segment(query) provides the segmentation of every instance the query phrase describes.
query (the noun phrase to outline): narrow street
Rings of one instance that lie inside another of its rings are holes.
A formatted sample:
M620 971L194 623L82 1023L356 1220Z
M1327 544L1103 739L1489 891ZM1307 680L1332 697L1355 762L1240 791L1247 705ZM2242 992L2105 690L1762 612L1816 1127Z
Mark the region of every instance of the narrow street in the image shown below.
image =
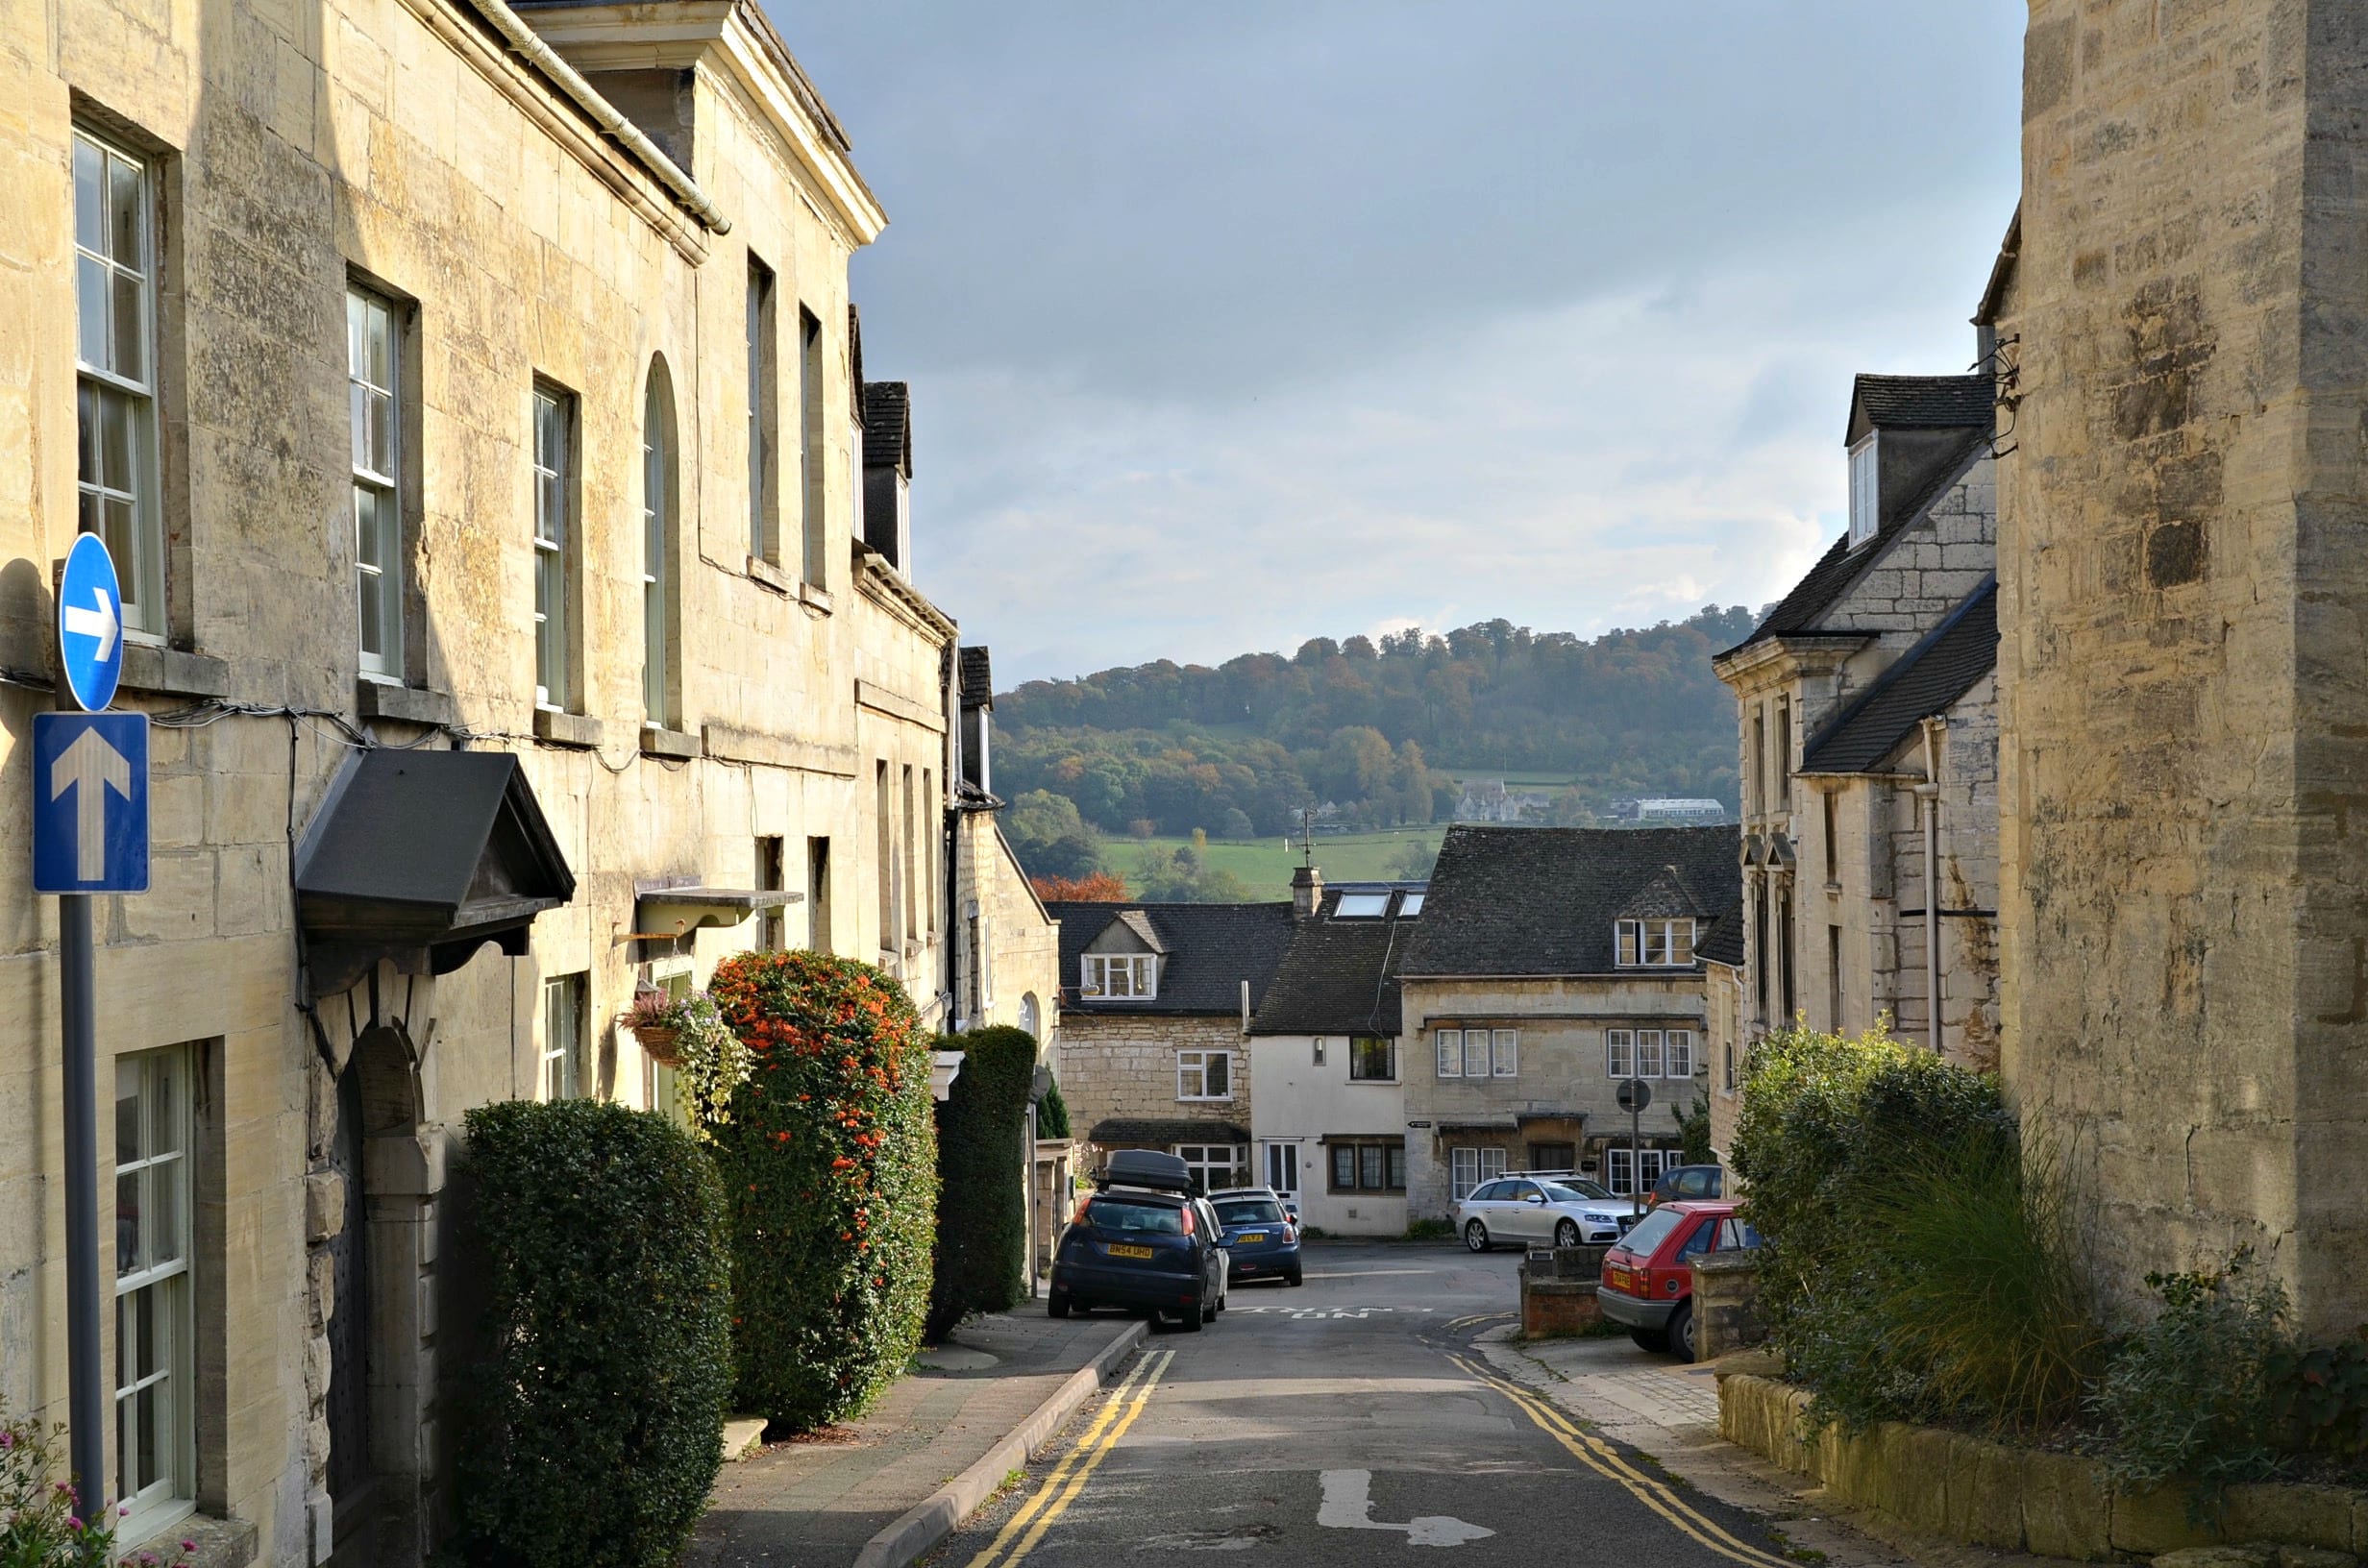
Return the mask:
M1413 1546L1453 1550L1470 1564L1587 1560L1662 1565L1748 1564L1750 1568L1794 1568L1782 1544L1751 1517L1671 1482L1658 1464L1607 1442L1500 1375L1470 1345L1474 1335L1510 1321L1517 1300L1514 1253L1474 1256L1426 1246L1329 1244L1310 1248L1304 1287L1244 1286L1217 1323L1198 1335L1158 1331L1133 1366L1032 1465L1026 1482L982 1510L927 1560L935 1568L1097 1568L1122 1553L1129 1563L1196 1562L1207 1551L1257 1551L1288 1563L1369 1563Z

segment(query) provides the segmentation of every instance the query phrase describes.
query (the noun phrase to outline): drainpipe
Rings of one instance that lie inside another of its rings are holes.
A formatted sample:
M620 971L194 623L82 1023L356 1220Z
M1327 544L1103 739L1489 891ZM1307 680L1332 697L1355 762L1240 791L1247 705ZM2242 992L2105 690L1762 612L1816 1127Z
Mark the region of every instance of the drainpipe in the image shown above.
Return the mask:
M504 0L470 0L471 7L520 55L550 78L603 132L631 151L707 231L718 235L729 233L732 221L718 208L673 159L618 110L538 36Z
M1938 732L1946 721L1927 718L1922 723L1925 758L1925 781L1914 789L1921 805L1925 893L1926 975L1928 1005L1928 1045L1937 1055L1942 1049L1940 939L1937 893L1938 859L1936 839L1938 797L1937 768Z

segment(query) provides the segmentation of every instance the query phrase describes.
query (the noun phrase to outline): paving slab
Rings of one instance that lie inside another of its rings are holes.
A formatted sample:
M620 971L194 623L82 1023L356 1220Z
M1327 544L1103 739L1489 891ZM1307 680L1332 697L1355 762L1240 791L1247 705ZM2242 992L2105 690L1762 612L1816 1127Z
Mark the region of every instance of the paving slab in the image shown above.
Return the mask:
M796 1440L766 1444L724 1471L684 1561L685 1568L851 1568L872 1539L933 1498L1030 1421L1055 1394L1123 1337L1139 1343L1143 1325L1110 1314L1052 1321L1036 1303L971 1321L948 1338L945 1350L971 1353L939 1356L894 1384L866 1415L838 1429Z

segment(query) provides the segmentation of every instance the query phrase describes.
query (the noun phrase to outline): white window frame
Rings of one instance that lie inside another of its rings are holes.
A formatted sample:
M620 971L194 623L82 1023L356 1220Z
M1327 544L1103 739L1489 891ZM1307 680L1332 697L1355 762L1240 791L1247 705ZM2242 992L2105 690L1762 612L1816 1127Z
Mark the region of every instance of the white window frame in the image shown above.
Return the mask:
M1265 1172L1268 1186L1281 1195L1291 1195L1298 1192L1298 1178L1297 1144L1286 1141L1270 1141L1266 1144Z
M1214 1191L1234 1184L1231 1177L1245 1169L1242 1152L1244 1145L1228 1143L1180 1144L1171 1145L1170 1152L1185 1162L1192 1173L1199 1178L1204 1191Z
M115 1151L116 1266L114 1288L116 1353L111 1430L114 1448L110 1492L126 1512L118 1522L120 1538L136 1541L161 1531L194 1509L196 1385L191 1242L193 1145L195 1140L192 1053L185 1046L120 1055L117 1059L117 1142ZM158 1440L148 1465L121 1438L131 1428L126 1404L146 1400ZM126 1150L124 1090L127 1074L136 1075L135 1148ZM168 1215L162 1227L135 1234L126 1227L127 1208L135 1228L151 1215ZM155 1352L152 1363L136 1360L142 1340ZM133 1327L144 1317L152 1327L144 1337Z
M1081 957L1080 994L1087 997L1110 1000L1155 1000L1158 981L1156 954L1086 954Z
M538 1083L541 1098L547 1101L590 1097L595 1087L586 1080L590 1057L586 1049L589 982L588 971L547 977L543 986L543 1017Z
M642 475L643 698L646 728L671 728L675 720L675 679L671 603L675 498L672 480L671 383L661 379L654 361L647 373L643 412Z
M1463 1031L1459 1029L1443 1029L1435 1032L1436 1074L1440 1079L1460 1079L1463 1075Z
M1606 1032L1607 1053L1607 1074L1612 1080L1623 1081L1636 1076L1636 1031L1628 1029L1611 1029Z
M1209 1103L1231 1102L1234 1098L1233 1052L1228 1049L1180 1049L1176 1061L1177 1086L1176 1097L1179 1102ZM1224 1085L1222 1092L1213 1093L1207 1091L1209 1070L1212 1066L1221 1066ZM1196 1086L1197 1091L1188 1091L1188 1084Z
M123 600L116 611L125 636L159 643L164 638L163 539L158 414L156 188L151 161L79 125L72 130L73 245L77 288L78 530L101 534L117 567ZM131 212L119 212L113 197L119 179L129 181ZM120 434L110 441L111 424Z
M1879 478L1878 431L1871 431L1849 449L1849 541L1853 549L1877 533L1879 527Z
M572 712L578 700L570 617L576 533L573 517L576 469L575 395L555 385L537 380L532 391L531 466L533 478L534 623L537 707Z
M1510 1078L1518 1076L1518 1029L1496 1029L1491 1031L1492 1048L1492 1072L1493 1077Z
M1695 1076L1694 1032L1688 1030L1669 1030L1665 1032L1665 1075L1671 1079L1690 1079Z
M1655 1147L1634 1149L1636 1166L1644 1174L1640 1184L1631 1185L1631 1146L1616 1143L1606 1148L1606 1187L1616 1196L1640 1195L1650 1189L1673 1164L1669 1151Z
M346 295L351 468L359 669L364 675L398 683L403 676L405 576L402 427L403 373L402 311L397 302L358 282L349 282ZM371 647L370 619L376 613L379 647Z
M1657 1029L1636 1031L1637 1077L1657 1079L1664 1076L1665 1047L1665 1032Z
M1450 1148L1450 1200L1461 1203L1483 1184L1480 1176L1479 1148L1466 1146Z
M1491 1050L1489 1030L1468 1028L1464 1030L1464 1056L1462 1076L1468 1079L1487 1079L1490 1075Z
M1482 1183L1498 1179L1504 1175L1506 1167L1506 1151L1500 1147L1483 1147L1480 1151L1480 1170Z
M1616 965L1620 968L1690 968L1695 961L1694 948L1698 934L1698 923L1691 918L1676 919L1626 919L1616 921Z

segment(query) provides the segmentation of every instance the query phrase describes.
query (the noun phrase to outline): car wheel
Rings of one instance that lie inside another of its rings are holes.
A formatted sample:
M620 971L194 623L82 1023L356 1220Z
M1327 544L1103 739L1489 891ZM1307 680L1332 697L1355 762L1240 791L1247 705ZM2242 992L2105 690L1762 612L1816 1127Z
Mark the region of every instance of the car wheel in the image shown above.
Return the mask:
M1565 1218L1556 1228L1556 1245L1561 1248L1575 1248L1581 1244L1581 1236L1579 1227L1575 1221Z
M1465 1230L1465 1238L1468 1249L1474 1253L1485 1253L1491 1250L1491 1241L1485 1224L1476 1218L1467 1223Z
M1185 1310L1178 1317L1178 1327L1181 1332L1192 1333L1198 1333L1213 1314L1206 1314L1196 1306Z
M1691 1363L1696 1360L1694 1317L1690 1303L1681 1306L1673 1315L1665 1332L1670 1348L1680 1361Z
M1286 1286L1291 1288L1303 1286L1303 1276L1301 1271L1295 1270L1286 1277Z
M1211 1298L1200 1312L1200 1321L1204 1323L1214 1322L1222 1306L1218 1298Z
M1666 1332L1638 1328L1631 1330L1631 1338L1636 1345L1649 1352L1662 1353L1668 1349L1668 1339Z
M1072 1303L1070 1297L1065 1293L1055 1292L1048 1296L1047 1310L1048 1317L1056 1319L1066 1318L1070 1315Z

